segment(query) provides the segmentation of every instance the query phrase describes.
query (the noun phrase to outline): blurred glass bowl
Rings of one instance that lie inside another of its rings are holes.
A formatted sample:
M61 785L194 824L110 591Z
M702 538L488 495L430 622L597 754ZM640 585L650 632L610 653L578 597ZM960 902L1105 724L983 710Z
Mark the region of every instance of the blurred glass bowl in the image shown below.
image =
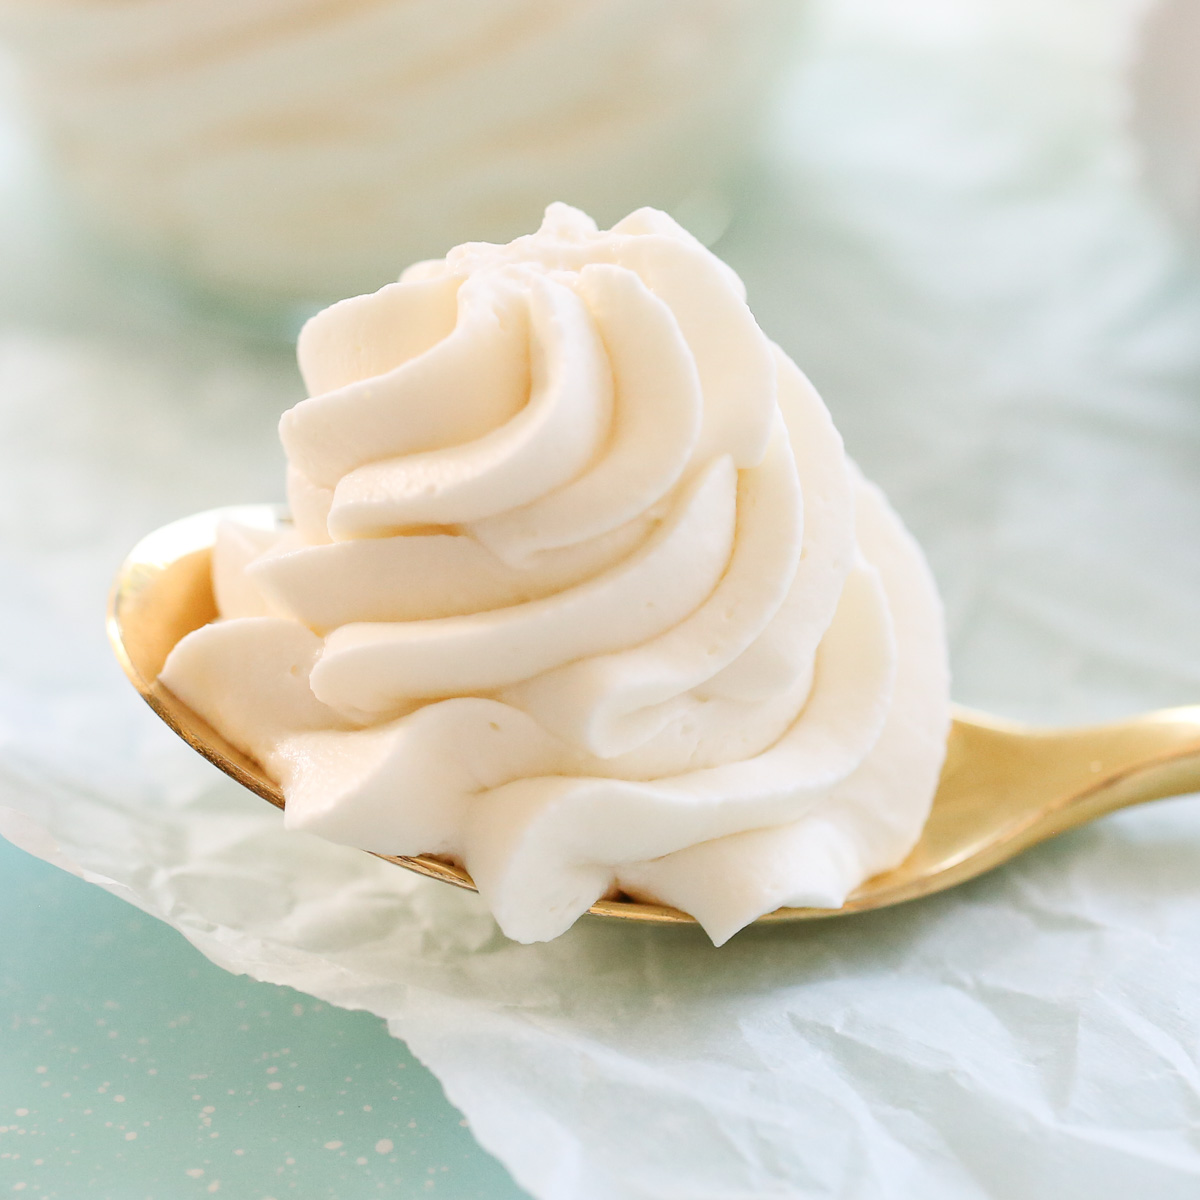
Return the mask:
M1200 228L1200 70L1200 4L1195 0L1161 0L1147 10L1140 29L1132 69L1132 127L1140 148L1143 168L1148 184L1177 219L1194 229Z
M711 200L753 145L760 114L790 45L797 0L203 0L0 0L0 31L21 64L30 106L73 203L91 226L187 280L243 303L314 304L377 288L410 263L468 239L504 241L535 225L548 201L566 199L606 223L645 203L675 211Z

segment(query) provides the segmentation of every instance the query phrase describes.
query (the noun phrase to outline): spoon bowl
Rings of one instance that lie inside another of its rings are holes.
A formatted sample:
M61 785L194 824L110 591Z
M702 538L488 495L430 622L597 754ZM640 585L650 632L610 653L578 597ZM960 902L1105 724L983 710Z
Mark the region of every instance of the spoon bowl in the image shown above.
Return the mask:
M762 922L825 918L890 906L944 890L986 872L1034 844L1123 807L1200 789L1200 705L1160 711L1105 725L1062 729L1033 728L963 709L956 710L937 794L920 840L903 864L865 881L839 909L781 908L758 919ZM258 764L240 752L157 681L169 651L183 636L218 616L210 582L210 556L218 522L227 519L270 530L286 519L279 509L264 505L211 510L167 525L142 539L119 569L110 597L107 632L124 672L153 710L185 741L232 778L282 810L284 795ZM663 923L693 923L693 918L671 907L622 899L600 900L590 911L599 916ZM390 862L463 888L475 888L465 869L432 856L395 857L379 855Z

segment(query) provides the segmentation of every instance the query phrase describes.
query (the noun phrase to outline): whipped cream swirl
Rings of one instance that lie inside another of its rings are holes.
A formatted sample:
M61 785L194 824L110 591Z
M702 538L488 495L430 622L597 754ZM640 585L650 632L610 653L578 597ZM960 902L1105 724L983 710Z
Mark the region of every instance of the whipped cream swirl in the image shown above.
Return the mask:
M946 656L939 601L920 552L883 499L849 464L825 406L801 373L755 324L737 276L664 214L644 208L602 233L581 211L553 204L538 232L505 245L469 244L409 270L396 285L327 308L303 329L298 356L311 395L281 419L294 527L279 533L224 526L213 559L220 620L183 638L164 667L163 682L282 784L288 826L389 855L436 853L464 862L506 934L524 942L557 936L600 897L620 891L690 911L718 943L780 904L838 906L861 880L900 861L918 838L937 781L949 719Z

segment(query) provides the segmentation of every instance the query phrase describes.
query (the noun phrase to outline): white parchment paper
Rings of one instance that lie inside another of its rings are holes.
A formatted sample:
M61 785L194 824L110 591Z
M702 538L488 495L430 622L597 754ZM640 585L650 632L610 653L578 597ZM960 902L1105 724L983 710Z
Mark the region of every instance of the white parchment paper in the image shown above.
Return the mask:
M160 727L120 677L102 637L103 598L115 564L142 532L191 510L279 496L283 471L273 423L300 392L287 352L253 345L148 297L113 269L78 260L44 232L26 191L19 143L9 139L0 246L0 617L0 833L172 924L217 964L380 1015L438 1075L479 1139L543 1200L834 1198L849 1200L1192 1200L1200 1191L1200 804L1182 799L1123 814L1038 849L993 875L917 905L838 922L746 932L716 951L697 932L588 922L544 947L507 944L474 897L419 879L359 853L283 832L276 813L213 772ZM805 62L781 112L773 152L722 250L745 275L759 319L815 377L858 460L886 487L927 548L948 601L959 699L1030 719L1085 720L1200 699L1200 267L1140 192L1121 127L1122 57L1134 8L1114 0L848 0L816 9Z

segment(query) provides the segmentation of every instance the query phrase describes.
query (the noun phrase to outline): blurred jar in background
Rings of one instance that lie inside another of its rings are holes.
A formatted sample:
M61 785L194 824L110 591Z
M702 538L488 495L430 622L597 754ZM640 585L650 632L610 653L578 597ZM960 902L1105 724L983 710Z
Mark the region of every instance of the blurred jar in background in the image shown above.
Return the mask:
M714 194L749 149L777 66L786 59L797 0L0 0L0 31L23 68L32 113L44 131L58 171L87 221L191 280L246 302L320 302L377 288L410 263L468 239L505 241L536 226L546 202L566 199L606 223L645 203L677 211Z
M1200 227L1200 28L1200 0L1160 0L1147 10L1140 31L1132 73L1133 89L1132 125L1141 149L1142 162L1148 183L1177 218L1196 229Z

